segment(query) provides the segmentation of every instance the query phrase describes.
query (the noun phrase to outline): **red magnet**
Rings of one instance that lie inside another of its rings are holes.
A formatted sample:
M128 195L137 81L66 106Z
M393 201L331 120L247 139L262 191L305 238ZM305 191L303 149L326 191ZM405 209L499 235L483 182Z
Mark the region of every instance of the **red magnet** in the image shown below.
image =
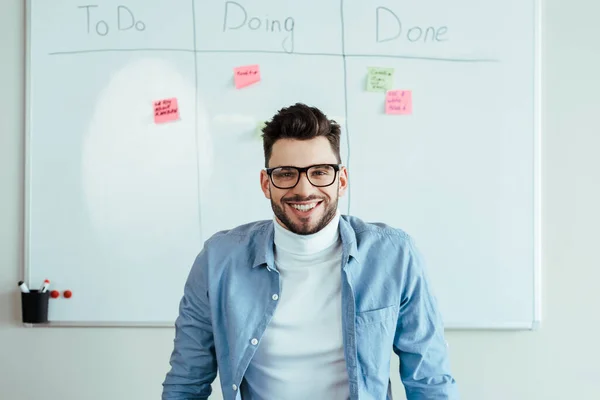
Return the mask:
M52 290L50 294L51 298L55 299L59 297L60 296L60 292L56 290Z
M65 290L63 294L65 298L71 298L72 296L72 292L69 290Z

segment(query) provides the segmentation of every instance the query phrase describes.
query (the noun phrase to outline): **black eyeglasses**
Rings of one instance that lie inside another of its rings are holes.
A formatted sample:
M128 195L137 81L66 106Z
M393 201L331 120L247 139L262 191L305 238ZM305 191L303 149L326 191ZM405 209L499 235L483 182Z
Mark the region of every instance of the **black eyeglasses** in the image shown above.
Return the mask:
M337 164L319 164L302 168L291 166L284 166L272 168L267 168L266 172L270 178L273 185L280 189L290 189L294 187L299 183L301 172L305 172L308 180L314 187L326 187L332 185L335 181L337 174L340 169L341 165Z

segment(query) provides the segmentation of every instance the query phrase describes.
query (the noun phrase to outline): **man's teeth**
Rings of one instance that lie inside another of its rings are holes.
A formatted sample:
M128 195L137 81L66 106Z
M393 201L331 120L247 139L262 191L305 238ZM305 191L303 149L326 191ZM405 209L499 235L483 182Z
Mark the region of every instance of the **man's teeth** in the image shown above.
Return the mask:
M307 211L313 208L318 204L316 203L313 203L309 204L291 204L292 207L300 211Z

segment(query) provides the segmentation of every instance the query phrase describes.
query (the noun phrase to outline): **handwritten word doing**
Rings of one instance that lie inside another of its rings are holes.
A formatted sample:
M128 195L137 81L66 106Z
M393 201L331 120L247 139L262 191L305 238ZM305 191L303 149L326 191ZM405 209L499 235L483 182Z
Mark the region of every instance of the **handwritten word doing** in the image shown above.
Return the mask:
M136 21L133 12L127 7L122 5L118 5L116 15L117 25L118 31L126 31L134 28L138 31L143 31L147 28L143 21ZM92 22L91 9L100 7L97 5L77 6L81 9L86 9L87 25L87 30L88 34L91 33L91 26L94 25L96 34L100 36L107 36L110 30L109 24L104 20L98 20L95 24Z
M385 7L377 7L376 12L376 42L384 42L396 40L403 38L403 25L399 17L391 10ZM443 37L448 31L448 26L442 26L437 28L430 26L431 27L412 26L406 32L405 38L410 42L421 42L425 43L429 40L431 42L439 42L449 40ZM387 32L387 36L383 37L381 36Z
M288 17L283 21L266 17L263 19L255 16L248 19L248 14L244 6L234 1L227 1L225 4L223 28L223 32L230 30L248 29L252 31L263 31L269 33L277 33L286 32L289 34L282 42L282 46L285 51L290 53L293 52L294 42L293 43L295 21L292 17Z

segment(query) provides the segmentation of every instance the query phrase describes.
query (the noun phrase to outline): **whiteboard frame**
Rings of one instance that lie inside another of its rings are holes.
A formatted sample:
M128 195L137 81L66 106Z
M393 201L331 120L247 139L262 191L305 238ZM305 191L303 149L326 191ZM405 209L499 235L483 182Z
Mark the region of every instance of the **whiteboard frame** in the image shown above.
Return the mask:
M534 183L534 275L534 285L533 289L534 293L534 314L531 329L536 331L541 327L542 317L543 288L542 271L543 267L542 258L542 236L543 232L542 227L542 189L542 134L543 130L542 117L543 103L542 76L543 56L542 51L543 37L542 0L534 0L534 65Z
M534 67L533 74L533 137L534 143L533 166L533 203L533 233L534 237L533 262L533 320L529 323L507 323L495 325L460 325L446 324L445 330L537 330L541 328L543 291L542 256L542 122L542 101L543 97L542 84L542 36L543 32L542 5L542 0L533 0L534 13L533 32L534 37L533 62ZM30 181L31 165L30 161L31 109L30 99L31 87L31 14L32 0L25 0L25 79L24 164L24 201L23 256L22 279L26 282L30 281L31 270L29 253L30 243ZM175 322L79 321L51 321L44 324L22 323L27 328L78 327L94 327L171 328L175 327Z
M31 74L30 70L31 58L31 0L26 0L25 5L25 22L26 26L25 31L25 96L24 147L24 216L23 239L23 281L30 282L30 259L29 255L30 239L29 233L30 221L30 174L31 170L30 165L30 137L31 131L30 127L31 109L30 99L31 87ZM32 324L23 324L27 326Z

